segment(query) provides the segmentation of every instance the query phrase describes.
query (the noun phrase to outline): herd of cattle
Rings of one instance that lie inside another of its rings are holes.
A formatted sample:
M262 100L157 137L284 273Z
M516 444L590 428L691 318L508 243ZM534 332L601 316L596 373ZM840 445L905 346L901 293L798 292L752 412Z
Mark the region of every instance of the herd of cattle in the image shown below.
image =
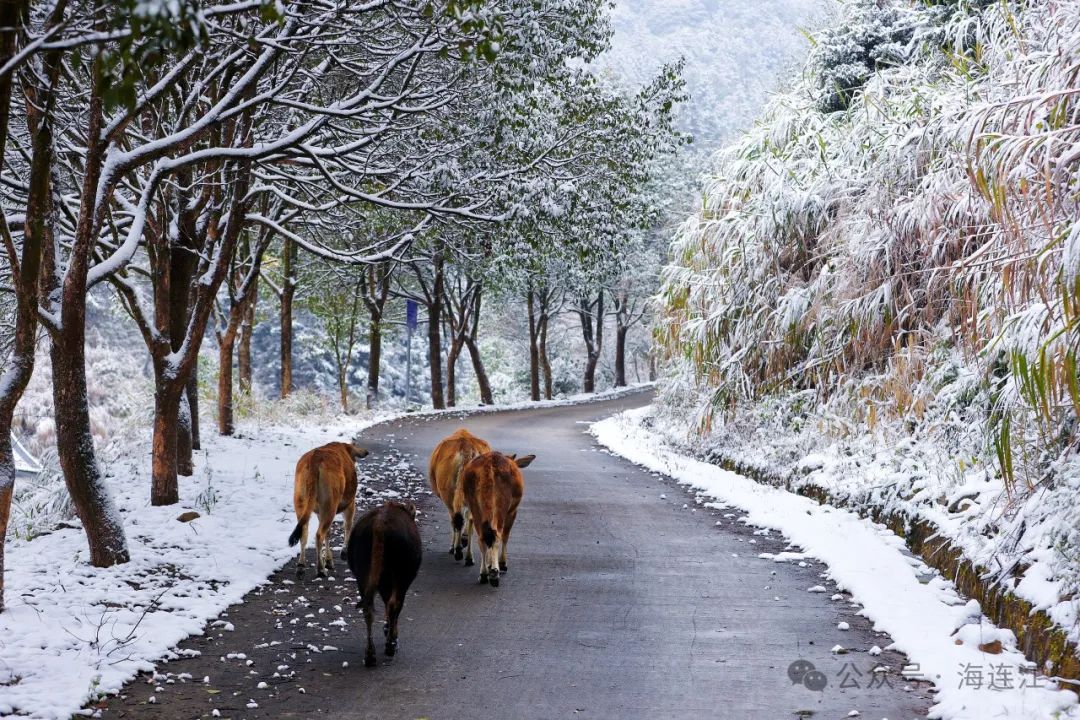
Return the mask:
M343 513L346 539L342 554L357 581L359 593L358 608L362 610L367 628L366 666L371 667L377 663L372 633L374 596L377 592L385 604L385 655L394 656L397 647L398 619L408 590L419 569L422 553L414 503L392 500L365 512L353 525L356 504L357 480L355 461L369 452L350 443L334 442L305 453L297 462L294 485L294 506L298 522L289 537L289 545L300 544L297 573L304 574L309 519L313 512L319 519L314 541L318 577L335 568L327 536L336 513ZM534 454L519 458L493 451L488 443L462 428L436 445L429 462L429 480L433 490L447 506L451 522L451 554L467 566L474 565L471 537L476 531L481 561L480 581L498 588L500 573L507 571L507 546L525 486L520 470L535 460Z

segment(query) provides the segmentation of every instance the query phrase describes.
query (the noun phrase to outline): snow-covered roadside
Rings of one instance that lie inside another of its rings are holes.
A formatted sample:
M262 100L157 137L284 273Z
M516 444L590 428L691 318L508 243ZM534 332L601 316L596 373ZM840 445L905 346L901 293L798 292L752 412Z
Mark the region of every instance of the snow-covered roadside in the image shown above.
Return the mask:
M473 405L442 409L427 409L410 413L411 416L420 416L459 413L480 413L568 406L615 399L640 392L655 387L656 382L644 382L593 393L583 393L539 401L523 400L510 403L490 405Z
M989 624L974 601L963 603L950 583L936 575L928 582L919 581L928 568L904 552L903 542L888 530L847 511L835 509L680 454L642 424L653 410L641 407L592 425L597 440L615 453L653 471L662 472L714 499L721 505L745 510L747 523L780 531L793 543L828 565L830 578L863 605L862 613L873 621L876 629L889 633L897 649L907 654L921 676L934 682L939 694L931 716L954 720L982 720L993 717L1026 718L1033 720L1080 717L1077 694L1070 690L1058 690L1050 680L1034 675L1026 659L1016 650L1013 634ZM1003 651L994 655L979 648L1000 640Z
M7 610L0 617L0 714L15 713L37 718L68 718L96 695L117 691L140 671L149 670L185 637L202 632L205 623L262 583L295 552L285 542L295 520L291 506L292 473L297 457L312 446L352 437L362 424L329 428L262 428L255 437L209 438L197 456L195 477L180 479L181 504L165 507L149 507L149 448L141 447L113 469L110 488L124 520L132 561L106 570L89 566L85 537L80 527L61 529L30 541L8 541L6 583ZM201 516L185 524L176 518L190 509Z
M162 508L149 506L149 443L139 443L110 467L109 487L127 530L131 562L102 570L89 566L85 537L80 527L66 527L27 541L10 537L6 549L6 610L0 617L0 717L13 713L32 718L69 718L94 697L118 691L139 672L151 670L159 659L175 656L173 648L186 637L204 632L205 624L261 584L296 552L285 541L295 521L292 509L292 473L301 452L329 441L350 439L367 427L405 415L385 413L373 416L306 419L288 426L241 427L242 436L225 438L209 433L196 457L196 476L180 479L180 504ZM417 415L484 412L558 406L609 399L642 389L638 387L544 401L411 413ZM185 524L176 518L191 509L201 516Z

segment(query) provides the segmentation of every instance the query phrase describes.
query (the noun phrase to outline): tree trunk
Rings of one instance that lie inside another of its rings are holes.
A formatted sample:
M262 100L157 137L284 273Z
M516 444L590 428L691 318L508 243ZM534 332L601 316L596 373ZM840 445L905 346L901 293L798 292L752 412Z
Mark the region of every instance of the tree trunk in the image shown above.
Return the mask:
M101 213L97 205L105 147L100 141L103 123L102 77L104 59L99 55L94 61L85 132L90 144L85 154L80 199L80 209L60 294L59 310L60 326L52 332L50 350L53 369L53 393L57 451L67 487L88 539L91 563L99 568L129 561L129 556L122 521L105 486L96 457L90 423L87 387L85 350L87 285L92 246L98 232Z
M492 389L475 339L468 338L465 342L471 358L472 364L479 388L481 403L485 405L494 405Z
M529 337L530 383L530 396L532 401L540 401L540 378L538 336L538 331L536 315L536 294L531 288L527 295L527 309Z
M280 302L280 399L286 399L292 390L292 350L293 330L292 315L295 290L295 283L293 277L296 248L295 244L290 240L285 240L283 250L283 269L284 281L282 287Z
M246 304L241 327L241 332L238 353L238 369L239 391L243 394L250 394L252 390L252 367L251 346L252 334L255 324L256 309L258 298L258 282L257 277L252 281L252 286L248 291L251 295Z
M233 383L233 352L236 335L235 328L229 327L219 340L219 365L218 388L218 425L219 435L230 436L235 433L235 424L232 387Z
M455 341L450 346L447 358L446 377L447 403L447 407L456 407L456 364L462 349L462 343Z
M338 381L341 407L343 412L347 414L349 412L348 397L348 387L347 368L338 368Z
M583 383L583 390L586 394L595 392L595 373L602 347L603 333L603 291L601 290L595 303L590 303L587 298L581 298L579 314L585 343L587 351L587 360L584 372ZM595 321L595 331L592 325Z
M369 358L366 389L366 405L368 409L372 409L378 401L382 338L380 313L372 312L370 313L369 336Z
M553 395L553 384L551 368L547 350L547 338L549 322L549 317L546 313L541 316L539 323L540 328L539 333L538 353L543 374L544 398L551 401Z
M9 522L11 505L15 480L15 467L10 432L11 422L9 418L6 423L0 420L0 614L4 609L4 573L5 569L4 554L6 543L6 533Z
M15 407L32 377L36 350L37 318L37 302L43 245L50 198L49 168L53 155L51 123L41 123L42 127L34 134L29 180L31 195L28 204L22 252L15 272L16 258L9 255L13 284L17 290L13 348L6 369L0 376L0 614L4 609L4 587L6 532L8 527L16 473L10 433ZM0 3L0 27L6 28L7 32L0 32L0 65L5 64L15 53L23 24L26 20L29 2L25 0L15 2L7 1ZM13 72L0 76L0 171L3 167L9 128ZM51 114L58 64L53 55L53 62L47 62L49 83L47 96L37 109L43 114ZM0 217L0 230L7 236L6 220ZM14 245L7 245L7 252L14 252Z
M626 376L625 357L626 339L629 328L625 326L619 326L616 330L615 365L615 372L614 387L623 387L627 385Z
M155 412L153 424L152 479L151 494L151 504L155 506L170 505L179 502L177 475L180 470L178 462L178 447L185 434L177 431L180 424L181 406L184 402L183 386L174 381L170 382L162 378L155 393Z
M190 420L191 436L191 449L196 450L201 449L199 421L199 391L198 368L198 361L196 361L191 371L185 395L188 405L188 411Z
M65 303L63 331L52 338L51 351L57 450L66 485L88 540L91 564L97 567L107 567L129 561L129 556L122 521L104 484L96 458L89 420L85 365L85 303Z
M434 280L429 305L428 332L432 406L436 409L442 409L446 407L443 391L442 362L441 335L442 304L444 293L444 275L443 260L441 252L436 254L433 260L434 270Z
M191 405L187 398L186 390L181 393L177 406L177 420L174 426L177 434L176 441L175 465L177 475L188 477L194 475L193 450L194 443L191 410Z

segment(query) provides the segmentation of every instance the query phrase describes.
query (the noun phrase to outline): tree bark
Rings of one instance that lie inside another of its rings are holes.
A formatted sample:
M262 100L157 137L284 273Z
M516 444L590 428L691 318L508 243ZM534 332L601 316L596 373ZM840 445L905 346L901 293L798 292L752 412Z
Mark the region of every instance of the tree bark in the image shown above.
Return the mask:
M344 413L348 414L349 410L348 401L348 393L347 368L339 368L337 372L341 406Z
M369 315L369 358L366 387L366 408L371 409L377 404L379 396L379 384L381 365L382 335L382 322L385 305L390 293L392 266L391 262L371 266L360 276L362 298Z
M10 432L15 408L32 376L36 354L37 304L43 245L50 195L49 169L52 159L53 146L51 124L42 121L32 140L31 166L29 176L30 192L21 258L16 257L17 252L4 219L0 213L0 228L12 273L12 282L16 289L16 311L12 353L7 368L0 378L0 477L0 614L4 609L4 585L6 536L16 475ZM0 26L9 29L0 33L0 65L6 63L15 53L29 7L28 0L0 2ZM13 76L13 72L0 76L0 170L2 170L8 136ZM55 53L43 64L47 69L49 82L39 118L51 116L58 64ZM40 205L36 211L32 208L36 198ZM28 119L33 122L34 113L28 113Z
M443 390L441 335L441 320L445 278L444 269L444 260L441 251L435 253L433 260L434 278L428 309L428 332L432 406L436 409L442 409L446 407Z
M219 339L219 364L218 387L218 430L220 435L227 436L233 435L235 431L235 422L233 400L233 353L237 330L231 321L225 331Z
M15 470L10 431L10 420L6 429L0 427L0 472L0 614L4 609L5 588L4 583L6 532L8 527L15 480ZM0 420L0 426L5 424Z
M447 356L446 379L447 401L447 407L456 407L456 364L461 352L463 344L454 340L451 344Z
M193 212L184 207L185 203L177 203L178 222L179 228L175 240L169 243L168 254L168 285L166 289L167 297L168 329L172 351L177 351L183 346L190 314L190 302L193 290L192 285L199 257L194 235L196 219ZM174 431L179 434L175 442L176 451L174 455L177 475L190 476L194 473L192 452L195 446L194 430L190 420L192 414L189 402L186 409L187 422L173 422L176 412L170 418L162 419L163 424L172 425ZM176 382L164 377L164 373L155 371L155 395L173 393L161 387L162 383ZM159 463L155 458L151 464L156 467ZM159 424L155 416L155 427Z
M51 333L51 357L53 368L53 391L57 449L67 488L87 536L91 562L95 567L106 567L129 561L129 555L121 519L107 491L97 462L90 425L86 372L85 350L87 285L92 246L104 215L104 208L98 205L99 189L105 149L102 141L103 111L101 84L103 58L99 56L95 61L87 112L86 136L89 140L86 153L78 219L61 290L59 314L61 325Z
M158 388L155 393L155 410L153 431L151 505L158 506L179 503L178 485L176 481L176 474L182 474L178 459L178 447L185 434L177 430L182 423L180 419L183 396L183 386L175 381L171 382L158 383Z
M629 328L621 325L616 328L615 367L615 372L614 387L624 387L627 385L626 374L626 363L625 359L626 339Z
M379 313L369 310L369 359L366 388L366 407L371 410L377 403L379 390L379 381L381 358L382 335L381 328L381 312Z
M247 302L241 326L238 354L238 371L239 389L242 394L250 395L252 388L252 366L251 343L255 322L256 308L258 300L258 281L257 277L252 280L252 284L249 290L250 298Z
M550 317L546 313L540 317L540 324L538 351L543 377L544 398L548 400L552 399L553 395L553 384L551 367L547 351L547 340L549 321Z
M198 362L196 361L191 372L186 390L185 397L188 404L188 411L190 419L191 434L191 446L193 450L197 450L201 449L200 431L199 422L199 393Z
M283 246L283 273L284 279L282 287L280 303L280 396L283 400L291 393L293 385L292 377L293 305L296 285L293 275L295 271L296 248L295 243L290 240L286 239Z
M538 343L538 326L536 314L536 292L530 288L527 294L527 309L529 337L530 383L530 397L532 401L540 401L540 355Z
M107 567L129 561L129 556L122 521L107 491L96 459L89 419L85 366L85 303L67 302L65 307L63 332L53 337L51 351L57 450L66 485L88 540L91 564L97 567Z
M595 392L595 373L602 347L603 335L603 322L604 314L603 305L604 293L601 289L595 302L590 302L587 297L581 297L578 311L587 352L587 356L583 380L583 390L586 394Z
M184 390L177 403L177 421L174 428L177 434L175 462L177 475L187 477L194 475L194 467L193 454L194 444L191 405Z
M494 405L492 388L478 348L477 342L472 338L467 338L465 343L470 355L470 357L479 388L481 403L485 405Z

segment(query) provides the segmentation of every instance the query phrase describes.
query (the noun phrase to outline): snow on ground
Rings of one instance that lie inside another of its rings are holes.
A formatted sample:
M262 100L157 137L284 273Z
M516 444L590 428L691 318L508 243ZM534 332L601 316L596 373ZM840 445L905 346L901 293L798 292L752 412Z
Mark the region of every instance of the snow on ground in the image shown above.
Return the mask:
M181 503L166 507L149 507L149 451L144 445L127 463L115 466L110 488L123 516L131 554L130 563L104 570L89 566L85 535L80 527L66 527L28 542L16 540L8 544L6 582L7 610L0 617L0 714L17 713L44 718L68 718L95 695L117 691L138 672L148 670L184 637L202 632L205 623L257 586L296 552L285 541L296 520L291 508L292 472L300 453L328 441L349 439L362 425L348 427L263 429L254 437L210 438L197 455L195 478L180 478ZM187 524L176 519L186 509L202 515Z
M196 476L180 479L180 504L166 507L149 506L149 441L135 444L124 458L110 465L109 488L123 518L131 555L130 563L107 569L91 568L83 530L73 524L29 540L10 538L6 550L6 611L0 615L0 717L12 714L35 718L68 718L95 697L118 691L139 672L152 670L158 658L175 657L173 650L183 638L204 632L205 624L261 584L296 553L285 541L295 522L292 506L293 469L300 453L334 440L350 440L365 428L394 416L385 414L242 428L240 437L216 437L207 423L203 450L196 453ZM639 388L498 407L424 411L419 414L557 406L615 397ZM201 516L187 523L178 521L178 515L192 509ZM365 461L360 461L361 486Z
M976 601L963 602L951 583L936 575L927 581L928 567L905 552L903 541L887 529L853 513L821 505L812 500L768 486L676 452L645 425L654 410L642 407L592 425L596 438L615 453L653 471L661 472L716 499L720 506L734 506L747 512L747 523L780 531L793 543L828 565L830 578L863 605L862 613L893 638L895 648L907 654L920 676L935 683L938 692L931 716L954 720L984 720L998 717L1046 720L1053 718L1080 718L1080 707L1075 691L1058 689L1052 681L1035 673L1033 667L1016 649L1013 633L995 627L982 616ZM997 640L1003 649L997 654L983 651L994 649Z

